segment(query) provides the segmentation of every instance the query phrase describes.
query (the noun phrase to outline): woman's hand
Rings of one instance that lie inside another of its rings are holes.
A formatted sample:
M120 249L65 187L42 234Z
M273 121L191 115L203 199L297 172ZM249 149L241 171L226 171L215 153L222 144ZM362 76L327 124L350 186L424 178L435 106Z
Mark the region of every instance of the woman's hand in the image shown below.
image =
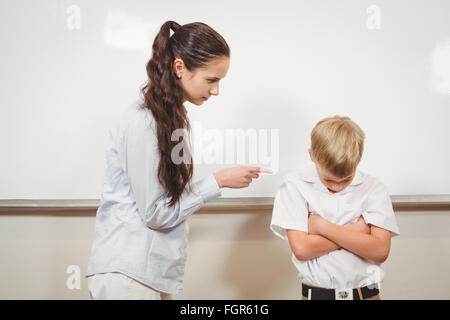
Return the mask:
M260 172L263 172L260 167L240 166L236 166L238 167L227 168L214 173L214 176L220 188L225 188L223 187L232 188L243 188L248 187L252 180L258 178Z

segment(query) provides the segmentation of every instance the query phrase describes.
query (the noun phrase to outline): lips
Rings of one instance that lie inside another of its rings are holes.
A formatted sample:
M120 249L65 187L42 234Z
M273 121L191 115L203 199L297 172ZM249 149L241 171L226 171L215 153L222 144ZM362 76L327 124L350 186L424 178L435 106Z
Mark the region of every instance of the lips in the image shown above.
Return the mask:
M206 101L210 98L208 97L209 98L202 97L203 101Z

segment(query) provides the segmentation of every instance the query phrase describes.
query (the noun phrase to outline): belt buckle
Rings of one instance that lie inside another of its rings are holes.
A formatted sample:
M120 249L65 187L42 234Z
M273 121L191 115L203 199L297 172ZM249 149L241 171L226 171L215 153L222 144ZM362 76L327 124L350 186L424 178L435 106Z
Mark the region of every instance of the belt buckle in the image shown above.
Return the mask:
M353 300L353 289L335 289L335 300Z

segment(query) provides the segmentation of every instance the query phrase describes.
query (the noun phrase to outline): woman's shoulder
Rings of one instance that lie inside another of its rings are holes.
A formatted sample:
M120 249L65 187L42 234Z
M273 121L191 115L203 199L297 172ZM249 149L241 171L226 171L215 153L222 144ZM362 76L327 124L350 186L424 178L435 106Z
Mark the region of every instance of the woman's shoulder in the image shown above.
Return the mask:
M116 117L114 123L109 129L109 138L115 141L122 141L123 139L131 134L137 136L156 136L155 122L150 110L144 107L142 101L134 101Z
M116 125L120 127L123 131L127 131L131 128L135 129L150 130L154 130L155 126L155 122L152 114L150 110L143 105L143 101L138 100L131 103L125 111L121 114L117 120Z

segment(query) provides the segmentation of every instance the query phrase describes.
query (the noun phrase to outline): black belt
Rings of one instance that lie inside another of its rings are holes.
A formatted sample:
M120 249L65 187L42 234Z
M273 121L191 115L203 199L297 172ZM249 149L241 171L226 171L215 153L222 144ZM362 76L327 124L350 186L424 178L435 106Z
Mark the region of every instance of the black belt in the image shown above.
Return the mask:
M311 288L311 293L310 300L336 300L336 293L345 299L346 293L337 289L329 289L313 287L309 286L305 284L302 284L302 295L308 299L308 292ZM373 285L362 287L360 288L363 299L369 298L379 294L378 284L373 284ZM356 289L352 289L353 293L353 300L360 300L360 299L357 287Z

